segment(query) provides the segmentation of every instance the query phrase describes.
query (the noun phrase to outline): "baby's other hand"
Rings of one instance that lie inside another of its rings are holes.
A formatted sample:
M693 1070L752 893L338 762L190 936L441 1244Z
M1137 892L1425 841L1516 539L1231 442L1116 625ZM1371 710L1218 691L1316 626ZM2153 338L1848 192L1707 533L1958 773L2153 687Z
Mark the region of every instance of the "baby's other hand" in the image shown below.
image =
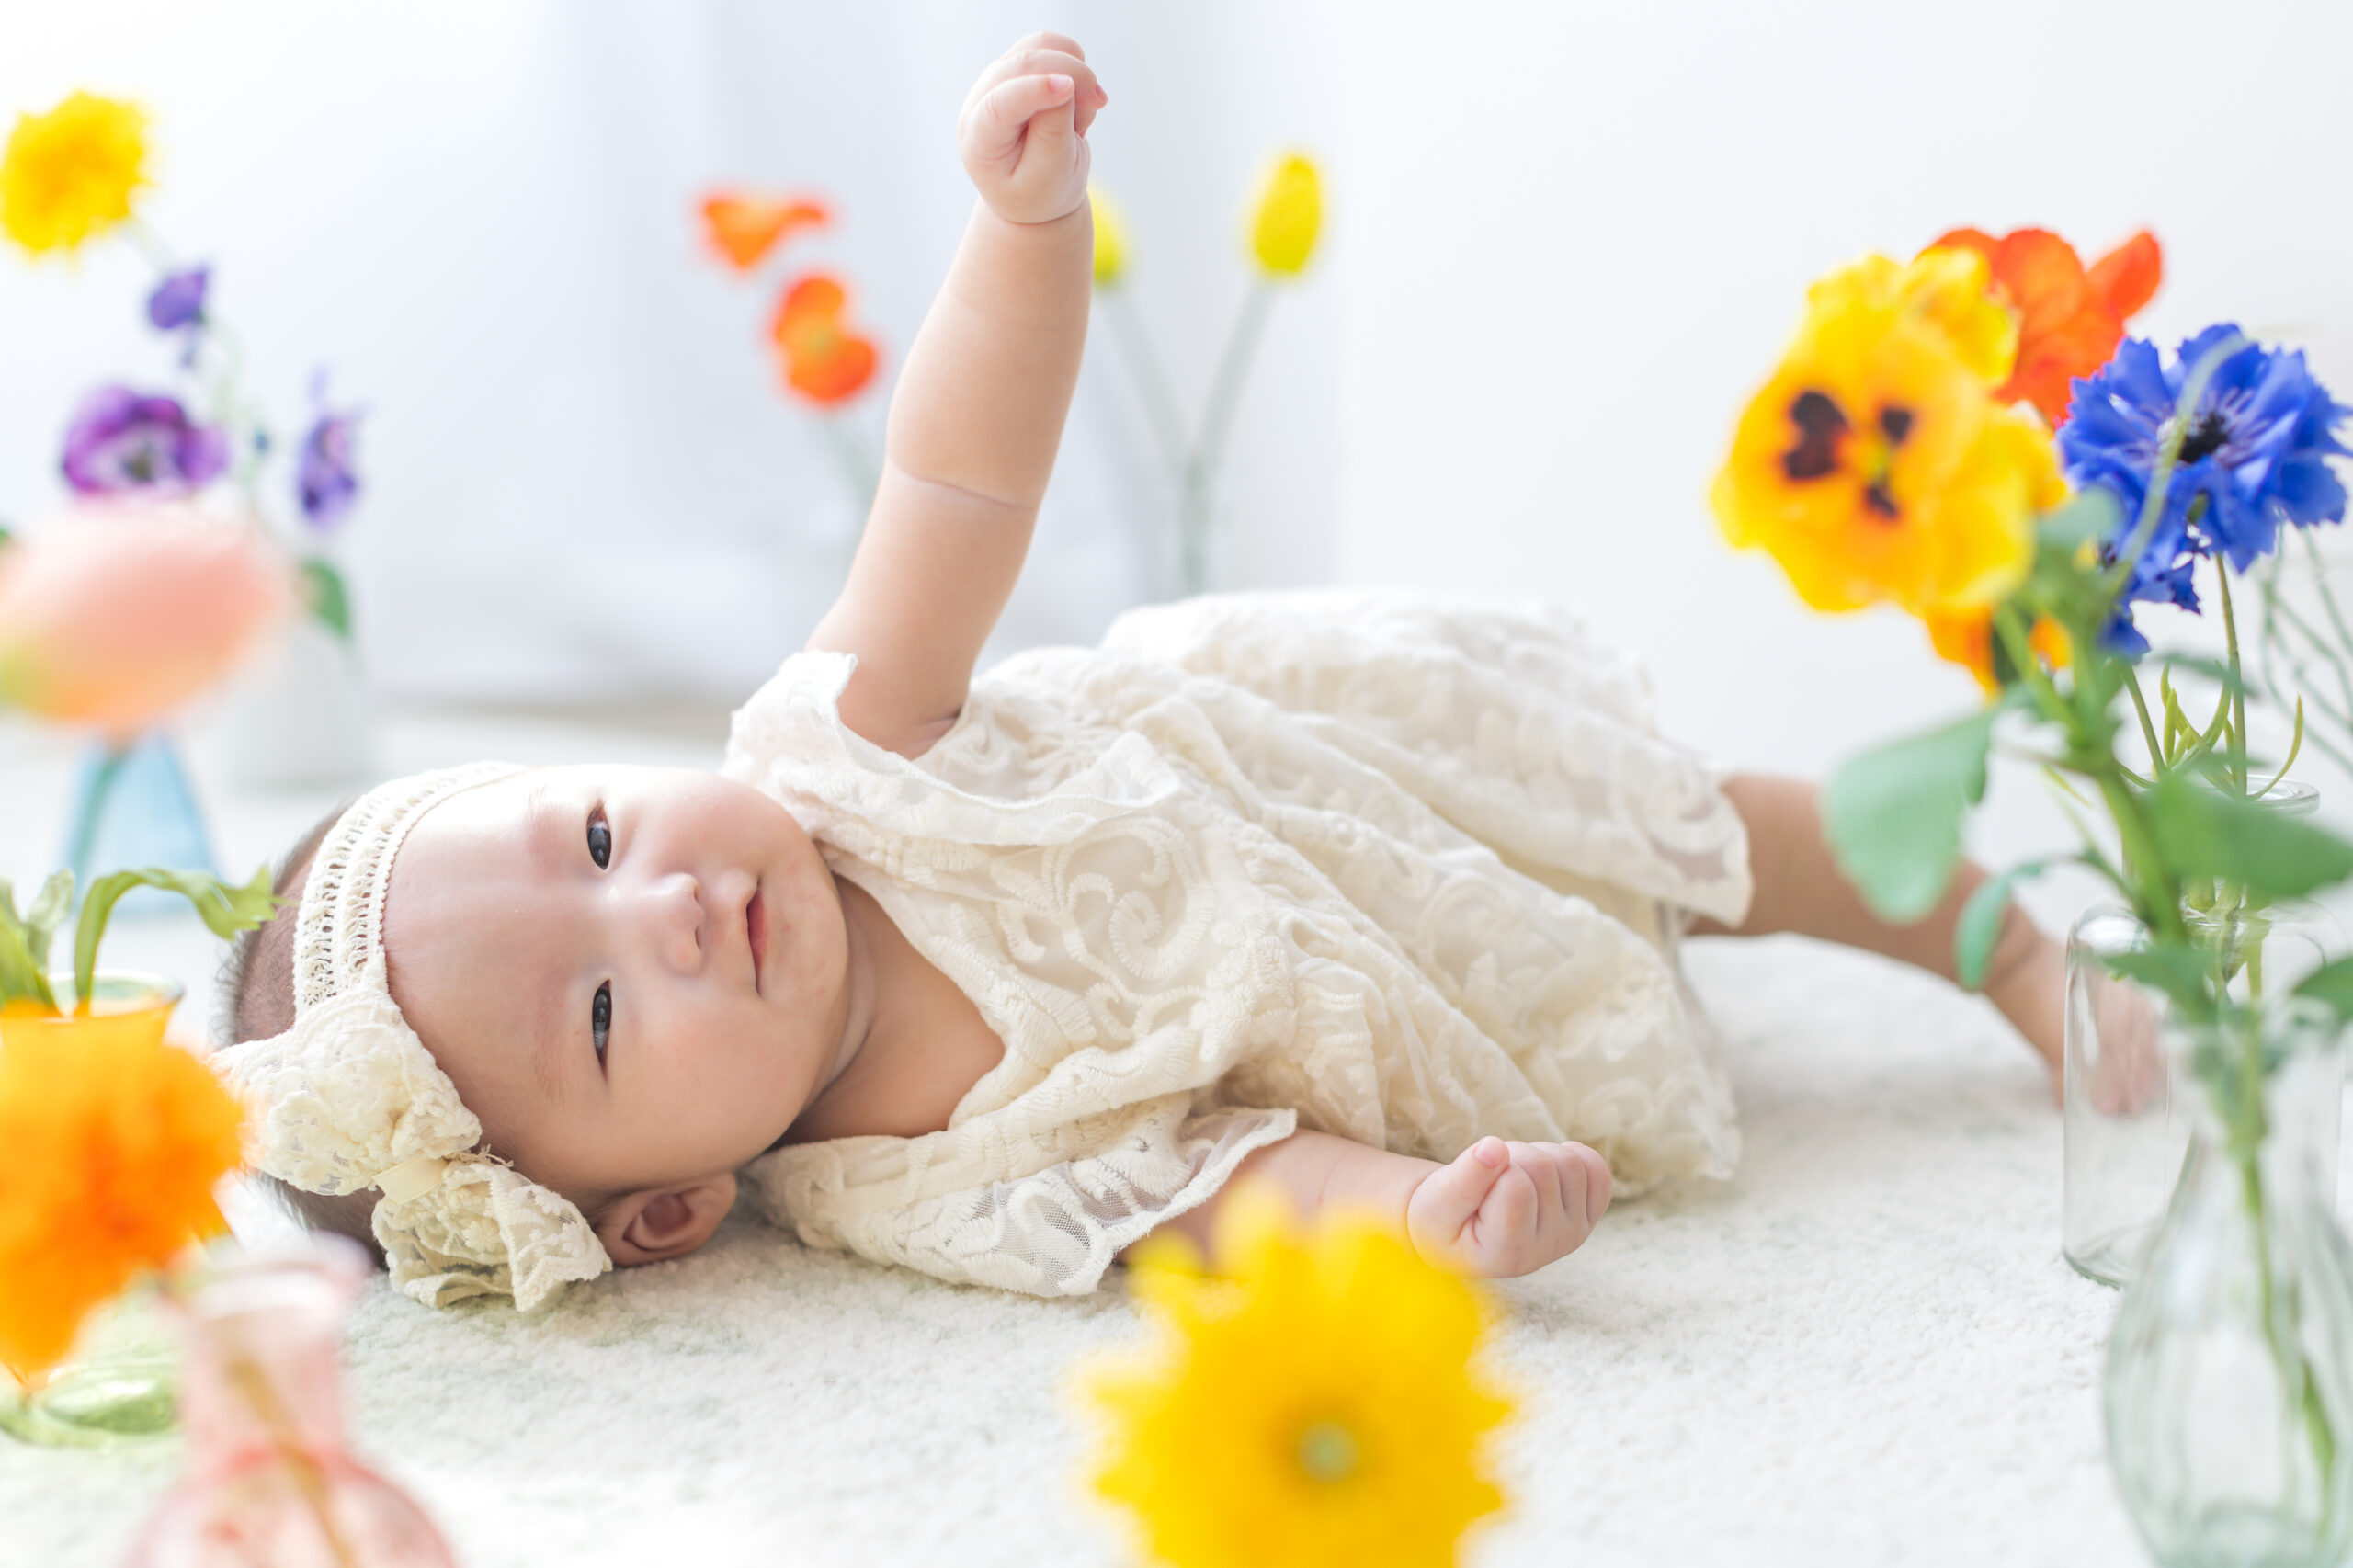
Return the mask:
M1606 1164L1594 1150L1579 1143L1520 1143L1489 1136L1422 1180L1407 1202L1408 1236L1422 1257L1477 1277L1498 1278L1529 1274L1574 1250L1587 1238L1610 1200L1611 1179Z
M1076 41L1058 33L1040 32L1017 43L983 74L964 103L958 128L961 159L981 197L999 217L1017 223L1048 222L1067 215L1085 202L1091 162L1085 133L1108 99Z

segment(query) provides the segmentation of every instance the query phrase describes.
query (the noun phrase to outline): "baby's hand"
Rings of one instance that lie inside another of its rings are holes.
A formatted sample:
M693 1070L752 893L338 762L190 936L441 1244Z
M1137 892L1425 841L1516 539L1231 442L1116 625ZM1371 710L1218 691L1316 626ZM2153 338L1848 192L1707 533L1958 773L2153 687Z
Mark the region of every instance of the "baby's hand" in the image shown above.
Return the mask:
M1422 1257L1478 1277L1497 1278L1529 1274L1574 1250L1586 1239L1609 1202L1611 1179L1606 1164L1595 1151L1580 1143L1518 1143L1489 1136L1422 1180L1408 1201L1406 1220L1409 1238Z
M1017 44L983 72L965 102L959 122L960 151L969 175L985 202L999 217L1017 223L1048 222L1067 215L1085 202L1091 163L1085 132L1108 99L1077 43L1063 35L1041 31Z

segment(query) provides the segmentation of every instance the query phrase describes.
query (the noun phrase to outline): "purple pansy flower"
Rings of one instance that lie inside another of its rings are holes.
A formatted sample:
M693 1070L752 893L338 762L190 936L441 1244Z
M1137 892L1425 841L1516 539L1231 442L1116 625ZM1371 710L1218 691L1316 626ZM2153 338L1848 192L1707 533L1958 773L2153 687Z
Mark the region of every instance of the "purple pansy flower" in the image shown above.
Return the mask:
M63 477L76 493L92 495L146 490L187 491L196 489L224 472L228 462L228 441L222 431L194 424L178 400L164 394L146 395L126 386L111 385L97 389L83 401L68 427L61 464Z
M360 485L355 469L356 429L361 412L356 409L334 410L325 401L325 375L323 370L314 377L311 387L315 419L301 441L296 465L295 482L298 505L310 525L324 531L333 528L344 519L357 500Z
M166 332L199 326L204 323L210 266L199 266L168 274L153 288L145 303L149 322L158 330Z

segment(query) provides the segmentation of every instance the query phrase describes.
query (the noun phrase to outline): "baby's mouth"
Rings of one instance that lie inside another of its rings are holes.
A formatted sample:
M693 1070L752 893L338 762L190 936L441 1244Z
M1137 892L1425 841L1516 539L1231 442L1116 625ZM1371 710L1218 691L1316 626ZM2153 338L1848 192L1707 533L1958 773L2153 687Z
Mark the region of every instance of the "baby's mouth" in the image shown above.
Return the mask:
M756 888L746 907L746 922L748 944L753 965L756 993L760 990L764 962L767 923L763 898Z

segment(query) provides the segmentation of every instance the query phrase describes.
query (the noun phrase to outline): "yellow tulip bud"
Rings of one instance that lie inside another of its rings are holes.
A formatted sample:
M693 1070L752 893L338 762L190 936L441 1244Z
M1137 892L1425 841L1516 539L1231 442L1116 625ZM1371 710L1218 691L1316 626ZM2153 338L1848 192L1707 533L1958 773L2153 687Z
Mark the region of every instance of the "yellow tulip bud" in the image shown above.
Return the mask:
M1266 272L1276 277L1294 277L1302 271L1313 255L1320 230L1322 212L1320 176L1312 160L1294 152L1279 159L1268 174L1256 204L1251 230L1251 250L1256 260Z
M1109 288L1118 285L1124 274L1128 238L1124 222L1115 203L1100 187L1090 183L1088 192L1093 210L1093 282L1097 288Z

